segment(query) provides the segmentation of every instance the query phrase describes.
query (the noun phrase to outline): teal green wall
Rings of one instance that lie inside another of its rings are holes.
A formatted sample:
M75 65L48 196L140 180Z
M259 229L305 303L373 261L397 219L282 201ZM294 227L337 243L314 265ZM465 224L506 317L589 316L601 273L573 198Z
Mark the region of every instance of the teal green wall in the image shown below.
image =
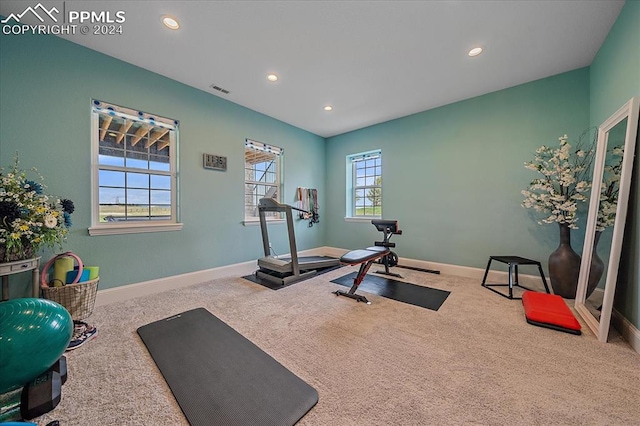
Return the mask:
M640 96L640 1L627 1L591 66L591 77L590 82L591 104L590 123L598 126L633 96ZM619 276L615 299L615 306L636 328L640 328L640 198L640 144L636 143L636 152L627 225L625 229Z
M296 186L319 188L321 208L325 205L324 139L212 95L53 36L30 36L0 35L0 166L9 167L17 150L23 168L37 167L46 180L50 193L72 199L76 205L71 232L65 249L78 253L86 263L101 266L101 289L256 259L262 254L259 226L243 226L244 139L249 138L283 147L285 151L285 178L284 201L293 204ZM180 120L180 149L179 164L182 231L110 236L88 236L91 210L90 164L90 102L92 98ZM321 210L321 223L309 229L302 221L296 229L299 250L303 250L324 245L326 223ZM202 153L211 153L228 157L228 172L219 172L202 169ZM287 253L286 226L274 224L270 233L276 250Z
M589 124L589 69L585 68L423 112L327 139L327 183L330 227L327 236L327 245L346 248L370 245L380 235L370 223L345 222L345 156L355 153L380 148L383 156L383 218L398 219L404 234L395 238L398 256L472 267L485 268L489 255L514 254L546 262L549 255L558 245L558 225L538 225L533 212L520 206L523 199L521 193L536 174L524 168L524 162L533 159L535 151L542 144L557 144L559 137L566 133L574 141ZM573 247L581 251L584 230L572 232Z
M292 204L295 186L317 187L320 191L321 223L309 229L301 221L296 228L300 250L326 245L345 248L364 247L380 236L370 224L345 222L345 157L350 154L381 148L384 162L384 218L398 218L405 234L395 237L401 257L483 268L489 254L514 253L544 261L559 242L555 225L538 226L533 211L522 209L520 192L535 174L522 167L540 145L556 143L559 136L567 132L573 141L587 126L599 124L631 97L640 95L640 1L628 1L591 66L330 138L324 139L211 95L55 37L0 35L0 166L8 166L17 150L24 167L36 166L46 178L51 193L73 199L77 208L71 235L65 248L79 253L87 263L101 265L101 289L256 259L260 254L259 227L242 225L243 140L249 138L285 147L285 201ZM89 99L94 98L180 120L180 190L183 231L148 234L90 237L86 231L90 223L90 150ZM621 264L621 283L615 306L640 329L640 195L640 155L636 155L630 214ZM225 173L206 171L200 166L203 152L228 156L229 170ZM278 224L270 228L275 245L287 246L284 226ZM581 252L583 235L583 228L572 233L573 248Z

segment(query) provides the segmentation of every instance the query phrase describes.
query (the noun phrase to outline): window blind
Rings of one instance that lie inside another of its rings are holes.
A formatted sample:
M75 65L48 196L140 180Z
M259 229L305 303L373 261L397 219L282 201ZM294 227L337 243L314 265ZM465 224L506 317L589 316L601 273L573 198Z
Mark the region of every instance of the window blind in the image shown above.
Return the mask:
M116 106L97 100L92 100L92 111L102 114L105 114L129 120L146 123L156 127L172 130L176 130L178 126L179 122L171 119L162 117L123 107Z

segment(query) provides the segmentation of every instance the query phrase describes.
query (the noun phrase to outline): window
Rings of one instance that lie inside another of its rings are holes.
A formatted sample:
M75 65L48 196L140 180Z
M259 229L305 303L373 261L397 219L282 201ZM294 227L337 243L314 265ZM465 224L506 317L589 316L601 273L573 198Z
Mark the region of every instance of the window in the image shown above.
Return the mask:
M182 229L177 220L177 143L178 121L168 119L129 109L106 104L100 101L92 100L92 142L93 146L92 177L93 213L92 226L89 231L91 235L150 232Z
M281 174L281 158L284 152L281 148L273 146L247 139L245 145L245 221L259 221L258 206L260 198L273 198L280 202ZM268 216L280 218L279 213L269 213Z
M347 177L348 198L347 203L347 217L359 218L382 217L382 171L381 150L376 151L359 154L347 157L348 170Z

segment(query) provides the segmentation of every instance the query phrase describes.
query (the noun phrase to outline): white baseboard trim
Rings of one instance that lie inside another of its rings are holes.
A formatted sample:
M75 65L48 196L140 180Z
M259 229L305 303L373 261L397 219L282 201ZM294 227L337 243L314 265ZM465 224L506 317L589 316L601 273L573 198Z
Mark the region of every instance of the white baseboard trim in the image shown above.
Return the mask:
M95 306L101 306L124 301L137 297L146 296L166 291L190 286L215 279L232 276L242 276L250 274L257 269L256 260L247 262L177 275L102 290L97 291Z
M100 306L123 301L133 298L186 287L219 278L234 276L241 276L250 274L258 268L255 260L246 262L156 279L97 291L96 306ZM458 276L477 279L479 285L484 275L484 269L410 259L400 258L400 263L407 266L440 271L441 274ZM326 246L300 252L301 255L318 255L339 257L350 250ZM490 270L487 280L491 283L508 283L508 273L503 271L496 271ZM519 274L521 284L530 286L534 285L542 288L542 281L539 276Z
M205 282L215 279L227 277L237 277L251 274L258 268L256 260L246 262L172 276L101 290L97 291L95 306L101 306L124 301L137 297L146 296L170 290L186 287ZM305 251L298 253L305 255L323 255L323 250L320 248Z
M630 345L636 352L640 354L640 331L627 319L622 316L617 310L613 309L612 314L612 324L616 330L618 330L625 341L627 341Z

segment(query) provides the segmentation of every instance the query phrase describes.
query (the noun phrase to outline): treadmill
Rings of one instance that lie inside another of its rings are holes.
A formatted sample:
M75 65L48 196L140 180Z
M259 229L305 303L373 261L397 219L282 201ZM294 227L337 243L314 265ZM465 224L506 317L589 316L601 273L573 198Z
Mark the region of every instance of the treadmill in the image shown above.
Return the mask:
M257 277L270 283L281 286L290 284L310 277L316 274L317 270L340 265L340 260L321 256L299 257L297 251L292 210L305 211L286 204L281 204L272 198L261 198L258 205L260 224L265 257L260 258L257 262L260 269L256 273ZM291 257L276 257L271 255L266 216L267 212L285 212Z

